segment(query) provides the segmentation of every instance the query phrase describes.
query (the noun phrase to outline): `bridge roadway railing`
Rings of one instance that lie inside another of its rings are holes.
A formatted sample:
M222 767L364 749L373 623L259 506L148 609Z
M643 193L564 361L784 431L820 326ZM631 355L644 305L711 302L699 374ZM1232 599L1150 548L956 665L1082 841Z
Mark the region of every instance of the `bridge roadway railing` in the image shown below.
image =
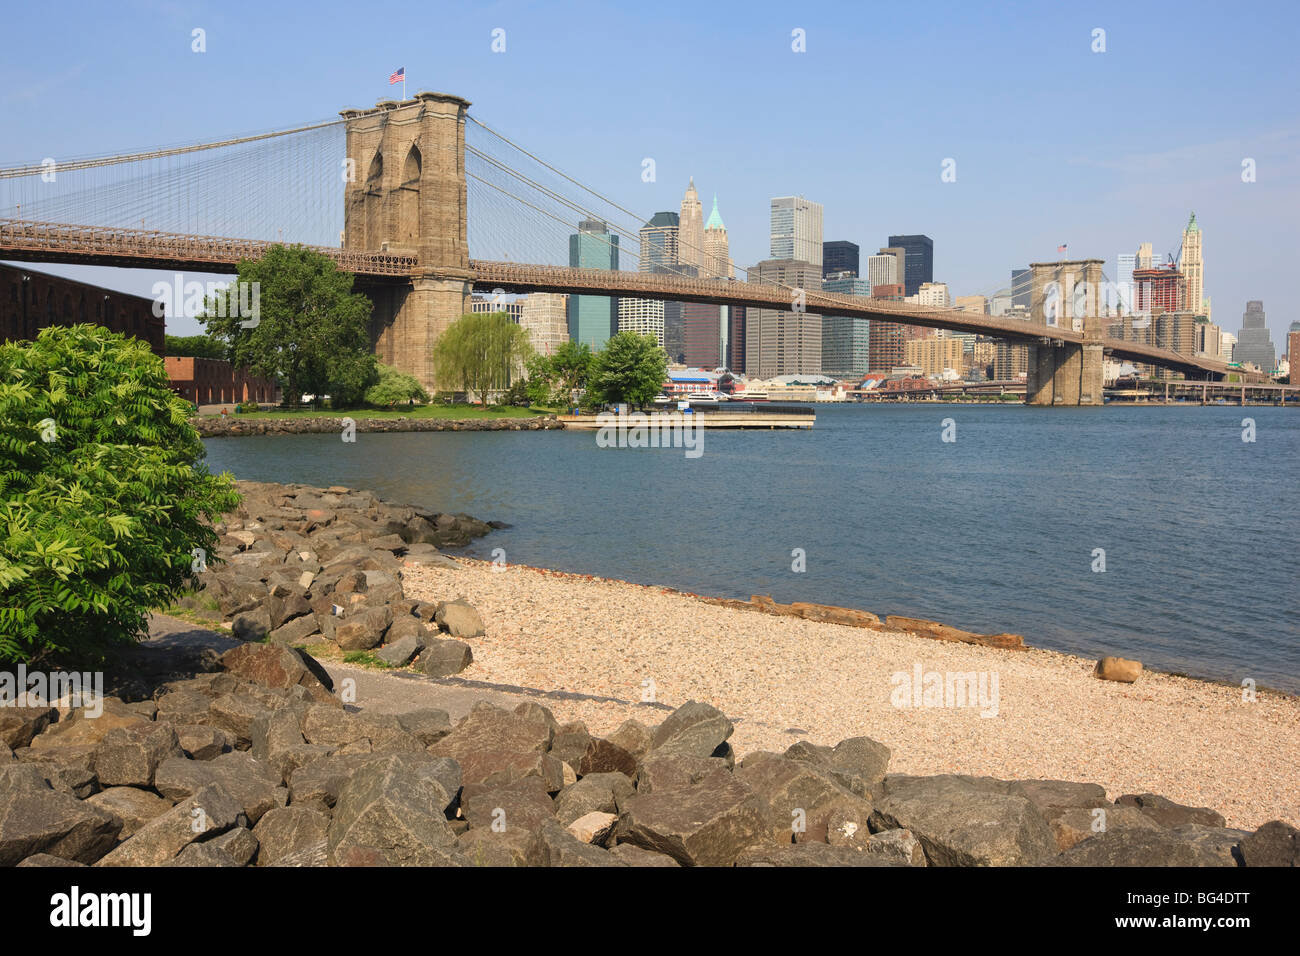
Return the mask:
M150 230L54 223L0 218L0 258L33 259L41 261L92 262L157 266L163 268L209 264L220 268L212 271L231 271L242 260L261 258L276 243L268 241L189 235ZM362 275L387 276L410 276L418 264L417 257L379 252L360 252L320 246L306 246L331 258L344 270Z

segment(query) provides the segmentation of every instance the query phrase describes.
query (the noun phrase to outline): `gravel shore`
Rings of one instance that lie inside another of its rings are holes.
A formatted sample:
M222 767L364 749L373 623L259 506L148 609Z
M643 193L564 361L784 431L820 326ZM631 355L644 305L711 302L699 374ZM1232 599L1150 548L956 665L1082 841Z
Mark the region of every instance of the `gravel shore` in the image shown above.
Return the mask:
M670 709L692 698L714 704L737 723L731 743L739 757L755 750L783 750L799 738L827 744L861 734L892 747L891 772L1078 780L1101 784L1112 799L1124 793L1154 792L1186 804L1217 809L1231 827L1254 828L1274 818L1300 826L1300 699L1261 691L1254 702L1244 702L1241 688L1148 672L1134 685L1099 680L1090 675L1095 661L1039 649L1008 651L719 607L662 589L518 566L495 568L489 563L460 558L461 570L409 567L404 572L406 595L424 600L466 599L480 611L488 633L472 640L474 662L459 678L611 698L619 703L568 700L554 708L560 720L584 719L593 734L609 733L628 717L658 724ZM975 672L987 681L985 706L919 706L900 697L923 685L922 675ZM640 703L651 685L655 704Z

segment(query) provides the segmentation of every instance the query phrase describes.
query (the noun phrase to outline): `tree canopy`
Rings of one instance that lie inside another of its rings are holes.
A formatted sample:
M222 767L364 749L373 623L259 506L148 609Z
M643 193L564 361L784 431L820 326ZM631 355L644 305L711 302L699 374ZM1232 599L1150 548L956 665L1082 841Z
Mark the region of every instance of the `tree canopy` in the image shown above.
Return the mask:
M235 366L281 381L288 402L296 404L304 392L330 395L337 408L360 403L367 389L378 381L377 361L372 353L368 326L372 305L367 296L353 291L353 275L339 270L329 257L304 247L273 245L261 259L240 261L236 280L210 300L200 320L211 335L224 343ZM256 302L256 315L249 317L236 307L238 302Z
M652 400L662 389L667 373L667 355L654 335L641 335L631 332L620 332L608 339L604 348L595 355L590 372L587 395L595 401L612 404L624 403L642 405Z
M407 403L412 400L423 402L429 402L429 395L416 378L387 365L380 364L378 369L379 381L366 391L365 400L367 404L385 407L400 403Z
M212 476L203 463L204 447L189 420L190 406L173 392L163 363L144 342L90 324L43 329L34 341L0 344L0 659L29 662L45 657L84 658L147 633L148 610L167 606L189 581L197 563L212 561L218 538L209 523L239 503L230 475Z
M227 357L225 343L208 335L181 336L165 335L165 354L169 356L177 356L207 358L212 359L223 359Z
M485 403L489 392L506 390L514 378L518 378L532 353L527 331L503 313L475 313L464 315L441 334L434 348L435 369L440 387L457 387L476 399Z

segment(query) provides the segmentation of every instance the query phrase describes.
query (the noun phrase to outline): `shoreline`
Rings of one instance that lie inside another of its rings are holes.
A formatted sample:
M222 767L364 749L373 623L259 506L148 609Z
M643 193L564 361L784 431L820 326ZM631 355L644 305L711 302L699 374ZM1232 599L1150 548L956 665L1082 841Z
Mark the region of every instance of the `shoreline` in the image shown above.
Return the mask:
M408 565L402 573L407 596L422 600L466 599L481 613L487 634L469 640L475 659L457 678L613 699L616 703L581 700L565 703L569 719L582 719L594 733L607 733L647 709L641 698L652 689L655 703L677 706L693 698L711 703L736 721L735 752L782 751L797 738L828 744L855 735L870 736L893 748L895 772L918 774L957 773L1001 778L1085 780L1103 785L1110 799L1126 793L1152 792L1224 813L1229 826L1254 827L1274 818L1300 824L1300 784L1284 770L1300 763L1300 698L1263 689L1247 704L1239 687L1148 670L1132 685L1092 677L1094 660L1036 647L1013 649L940 640L918 634L781 616L713 603L701 596L659 587L523 565L494 570L492 563L457 555L458 569ZM912 672L987 675L996 691L993 713L984 718L975 706L898 705L895 698Z

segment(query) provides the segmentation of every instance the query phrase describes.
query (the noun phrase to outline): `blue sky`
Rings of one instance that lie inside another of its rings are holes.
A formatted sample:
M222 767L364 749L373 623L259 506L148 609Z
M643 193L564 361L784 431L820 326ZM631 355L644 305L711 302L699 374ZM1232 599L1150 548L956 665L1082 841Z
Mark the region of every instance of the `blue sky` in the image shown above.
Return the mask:
M883 3L562 3L414 4L127 2L110 4L13 5L6 10L0 85L4 165L214 138L322 118L390 96L389 72L405 65L409 89L454 91L473 102L471 113L633 210L675 209L692 174L707 208L716 191L738 265L766 258L768 199L798 193L825 204L825 239L850 239L872 252L892 233L926 233L935 240L936 275L955 295L990 292L1005 284L1012 267L1057 258L1056 246L1068 242L1070 257L1101 257L1113 279L1115 255L1150 240L1158 253L1175 252L1192 209L1205 232L1205 288L1218 323L1236 333L1246 299L1263 299L1276 345L1297 313L1294 294L1300 206L1300 72L1294 51L1300 6L1292 3ZM157 276L140 271L94 270L94 281L146 294ZM206 30L207 53L190 52L193 28ZM641 160L655 158L657 182L641 182ZM1255 159L1257 182L1241 182L1242 159ZM506 30L506 52L491 52L493 29ZM791 51L791 31L805 30L806 53ZM956 182L941 182L942 162L956 162ZM1095 28L1105 29L1105 53L1092 52ZM395 18L391 28L365 32L385 15Z

